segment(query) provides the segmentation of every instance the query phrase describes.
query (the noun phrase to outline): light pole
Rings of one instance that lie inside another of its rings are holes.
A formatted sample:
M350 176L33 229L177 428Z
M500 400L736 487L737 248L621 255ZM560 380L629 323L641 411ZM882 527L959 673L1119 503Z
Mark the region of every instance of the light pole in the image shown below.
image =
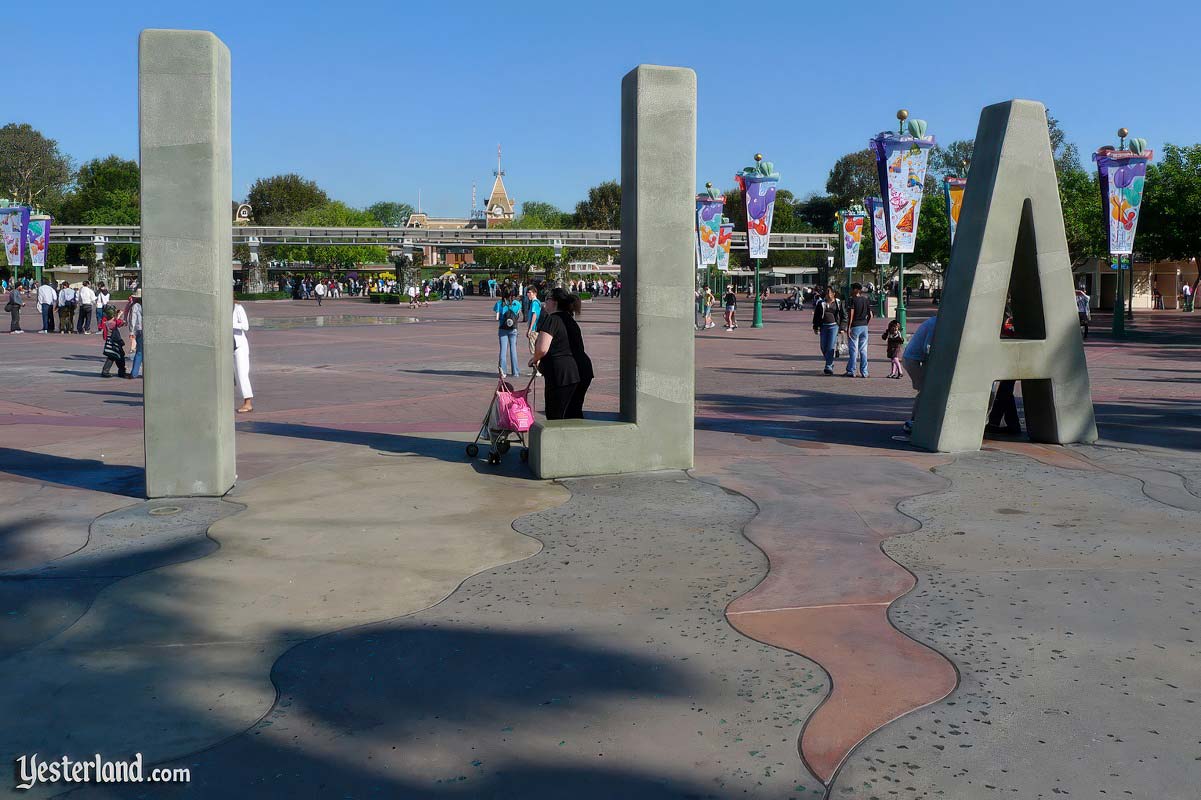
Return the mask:
M762 153L756 153L754 159L755 163L736 174L735 178L744 196L744 204L746 209L748 256L754 260L755 266L753 291L755 295L754 312L752 327L763 328L760 279L761 261L768 256L771 224L777 185L781 176L774 172L772 163L764 161Z
M907 329L906 325L907 321L906 309L904 297L904 255L902 251L899 255L899 261L897 291L897 304L896 317L903 335ZM898 130L899 134L904 135L905 124L909 114L907 109L900 109L895 113L899 123Z
M1121 338L1125 336L1125 292L1123 286L1123 260L1122 255L1118 253L1115 288L1115 293L1111 331L1112 335L1116 338ZM1120 140L1118 150L1125 149L1125 140L1129 132L1127 128L1123 127L1117 131Z

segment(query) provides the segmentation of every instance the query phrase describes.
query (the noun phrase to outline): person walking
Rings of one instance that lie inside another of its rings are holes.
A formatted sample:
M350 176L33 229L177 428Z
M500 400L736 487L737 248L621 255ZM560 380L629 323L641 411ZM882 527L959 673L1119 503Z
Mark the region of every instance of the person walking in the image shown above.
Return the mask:
M910 339L903 353L903 362L909 374L912 385L916 393L910 418L904 425L905 433L911 433L916 416L917 406L924 383L925 370L931 348L938 316L932 316L921 324Z
M119 329L126 324L122 315L118 313L114 306L109 305L104 308L104 318L99 326L103 344L103 354L106 359L101 372L101 377L110 378L112 365L117 364L119 378L129 378L126 369L126 358L123 338Z
M1193 290L1189 283L1184 282L1181 288L1182 294L1182 300L1183 310L1187 312L1192 312L1194 299L1193 294Z
M1090 297L1085 291L1082 284L1076 290L1075 294L1076 304L1078 312L1079 323L1082 330L1082 334L1084 339L1088 338L1091 315Z
M66 281L62 281L60 287L57 298L59 321L59 333L64 334L74 334L74 314L77 301L75 292Z
M327 287L323 280L318 280L313 287L313 291L312 292L316 300L318 306L320 307L327 293Z
M868 357L867 353L869 334L869 323L873 316L870 302L864 294L861 283L853 283L851 287L851 297L848 313L848 359L845 375L853 378L857 368L859 377L868 378Z
M520 313L520 302L513 298L507 289L502 294L502 298L495 303L493 309L498 323L499 355L498 359L499 371L512 377L520 377L520 371L517 352L518 318Z
M539 301L536 288L531 285L525 293L528 312L527 317L528 322L525 335L527 339L530 354L534 355L538 328L538 323L543 312L541 302ZM535 366L533 374L537 375L538 371Z
M42 330L38 333L52 333L54 329L55 310L58 302L58 294L49 280L43 280L37 291L37 305L42 318Z
M406 293L408 297L408 308L418 308L418 291L417 287L414 283L410 282L406 289Z
M14 283L9 290L5 308L10 314L10 334L18 334L23 333L20 323L20 317L21 309L24 304L24 297L20 285Z
M85 280L77 293L78 307L76 329L76 334L92 335L92 321L97 295L90 287L90 282Z
M704 329L709 329L716 326L712 319L712 308L716 301L715 296L710 288L706 285L702 299L703 321Z
M548 299L546 312L541 315L532 363L544 376L545 415L548 420L566 419L569 410L574 408L574 396L579 388L581 380L580 370L571 346L571 339L564 316L569 316L579 299L560 288L555 288ZM579 405L582 410L582 397Z
M95 304L97 325L97 331L99 331L99 324L103 319L107 309L110 304L111 296L105 284L101 282L97 287Z
M843 326L846 319L845 307L833 288L828 286L823 297L816 301L813 322L813 331L819 338L819 346L825 361L823 375L834 375L834 363L837 356L837 346L838 332Z
M242 404L236 409L236 413L248 413L253 411L253 391L250 380L250 357L247 333L249 329L249 321L243 306L235 301L232 316L235 376L239 391L243 399Z
M725 330L731 331L737 328L736 317L737 297L733 285L729 285L724 296L723 301L725 312Z
M131 369L129 375L131 379L140 377L144 355L143 324L143 310L140 296L134 294L130 299L128 317L128 327L134 343L135 350Z
M899 379L905 376L900 360L901 352L905 339L898 320L890 320L888 327L881 338L886 342L887 356L891 362L891 370L888 378Z

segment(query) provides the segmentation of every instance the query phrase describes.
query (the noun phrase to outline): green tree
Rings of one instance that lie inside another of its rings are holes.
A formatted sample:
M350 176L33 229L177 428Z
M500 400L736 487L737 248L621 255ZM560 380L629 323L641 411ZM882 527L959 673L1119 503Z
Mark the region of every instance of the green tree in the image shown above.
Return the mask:
M1136 243L1140 252L1152 260L1183 260L1194 258L1201 264L1201 226L1197 225L1198 215L1201 210L1201 144L1186 146L1166 144L1158 161L1148 167L1143 200L1138 223Z
M615 230L621 227L621 188L617 181L607 181L589 189L588 198L577 204L575 215L577 224L583 229Z
M69 158L60 152L58 144L27 124L10 123L0 128L0 189L18 203L37 208L49 208L60 198L72 178L72 166Z
M50 211L61 224L97 225L131 225L140 223L140 171L137 162L113 155L100 159L94 159L81 165L75 175L74 188ZM132 245L111 245L106 251L106 261L113 265L129 265L136 261L139 249ZM95 256L91 245L83 247L73 246L68 248L67 259L89 260Z
M796 202L795 215L800 222L805 225L807 230L817 232L829 231L834 229L837 212L840 210L835 199L830 195L813 194Z
M306 211L326 205L330 202L329 197L315 182L293 173L255 180L247 196L247 202L251 205L254 221L261 225L286 225Z
M403 227L414 210L410 204L401 202L380 201L364 209L385 227Z
M967 177L967 167L970 163L974 148L974 138L965 140L955 140L945 145L936 146L930 151L929 158L928 174L933 176L940 183L945 176Z
M863 204L867 197L880 195L878 174L875 155L869 148L845 155L836 161L829 174L826 189L838 208L845 208L855 204Z
M1066 170L1058 175L1060 199L1070 258L1075 265L1088 259L1105 257L1108 253L1108 243L1097 177L1078 167Z
M389 259L386 248L379 246L360 245L356 246L298 246L275 247L272 258L293 261L305 261L338 269L346 269L361 263L384 263ZM338 201L331 201L317 207L305 210L281 223L300 227L378 227L382 223L369 212L352 208Z
M526 201L521 204L521 212L514 222L513 227L521 229L565 229L570 227L572 223L570 214L565 213L552 204L539 201Z

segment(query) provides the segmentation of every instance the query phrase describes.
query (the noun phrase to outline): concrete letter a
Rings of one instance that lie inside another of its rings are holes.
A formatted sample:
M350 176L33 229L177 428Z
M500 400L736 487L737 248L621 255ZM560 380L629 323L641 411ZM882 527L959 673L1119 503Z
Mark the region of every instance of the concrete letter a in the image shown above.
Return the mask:
M1000 379L1021 380L1027 430L1032 440L1052 443L1091 442L1097 439L1090 387L1075 303L1070 263L1044 105L1033 101L1015 100L986 107L981 113L969 178L911 440L920 447L943 452L974 450L981 446L992 381ZM1011 294L1017 339L1000 339L1007 293Z

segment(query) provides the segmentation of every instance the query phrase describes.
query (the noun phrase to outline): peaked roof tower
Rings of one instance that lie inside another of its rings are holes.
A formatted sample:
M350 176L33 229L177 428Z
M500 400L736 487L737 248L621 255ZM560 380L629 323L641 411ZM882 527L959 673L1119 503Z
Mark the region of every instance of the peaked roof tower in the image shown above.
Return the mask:
M501 147L498 143L497 154L497 167L494 171L495 180L489 197L485 206L485 213L488 224L497 223L512 220L515 215L515 201L508 195L503 182L504 171L501 165Z

